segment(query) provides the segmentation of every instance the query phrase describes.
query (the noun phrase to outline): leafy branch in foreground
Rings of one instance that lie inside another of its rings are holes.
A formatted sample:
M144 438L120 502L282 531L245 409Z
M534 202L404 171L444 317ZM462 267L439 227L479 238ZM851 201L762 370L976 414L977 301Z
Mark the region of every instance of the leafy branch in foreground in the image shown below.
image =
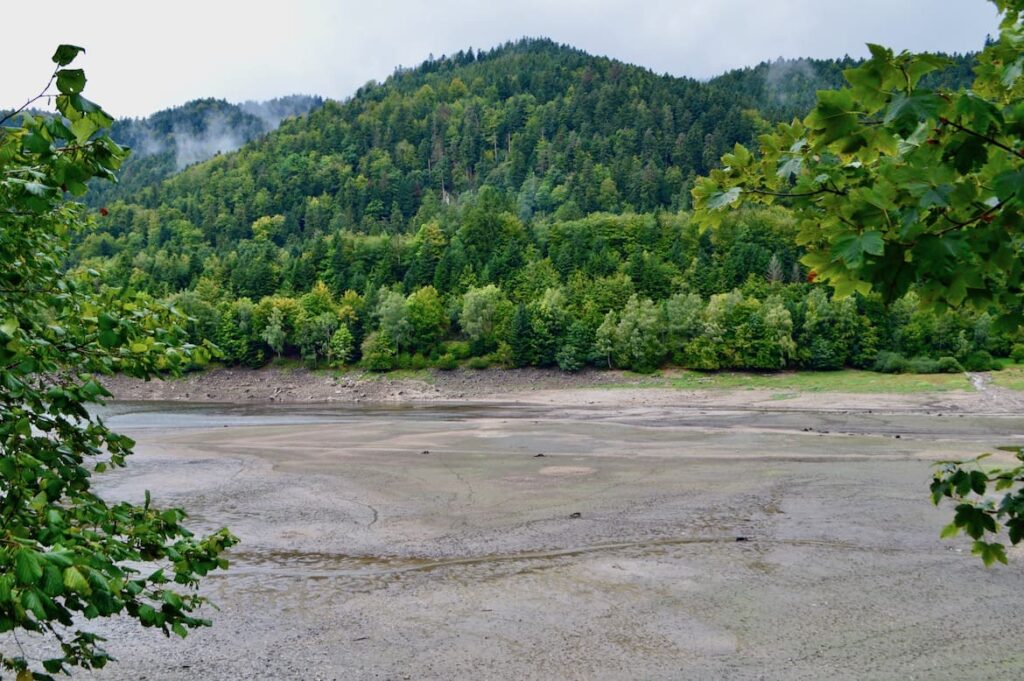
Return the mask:
M804 120L780 125L760 138L760 153L755 155L740 144L722 159L723 167L697 182L693 190L698 219L711 227L721 222L723 210L747 201L788 204L800 222L799 240L808 250L803 260L816 278L832 285L838 297L877 290L889 302L913 289L925 304L939 309L966 304L999 313L1002 329L1024 326L1024 126L1024 0L993 0L1002 15L999 38L980 52L972 88L958 91L920 88L922 77L947 63L936 55L901 53L870 44L871 60L844 72L849 88L819 92L817 105ZM931 486L936 504L946 497L958 502L954 521L943 534L948 537L962 530L975 540L974 551L987 564L1007 561L1003 543L985 541L1005 524L1012 545L1022 541L1024 468L990 471L964 463L946 463ZM990 488L1000 491L1015 488L998 503L985 495Z
M145 378L206 360L209 350L185 344L180 315L146 295L100 287L95 272L64 272L70 235L88 225L89 217L81 205L65 200L65 194L81 195L92 177L112 178L127 152L102 132L113 120L97 105L81 95L86 79L82 70L66 68L82 49L62 44L54 54L56 94L39 96L53 99L60 116L34 116L22 113L20 127L0 127L0 669L12 670L19 679L45 679L74 667L99 668L111 659L101 646L102 638L84 628L86 620L126 615L143 625L184 636L189 628L209 623L194 615L205 600L194 592L201 576L228 563L220 554L237 541L226 529L198 539L182 523L186 516L181 509L160 510L150 505L149 494L141 507L127 502L108 504L91 489L92 474L123 465L134 444L131 439L113 432L89 409L110 395L95 376L117 372ZM44 658L30 658L21 645L27 639L31 650L45 649Z
M971 462L942 462L931 485L933 502L938 505L944 497L957 502L954 519L942 532L942 537L952 537L962 531L974 540L973 553L981 558L987 566L997 561L1007 564L1005 545L1000 541L987 541L988 535L998 535L1001 523L1005 526L1010 544L1015 545L1024 540L1024 447L1006 447L1005 451L1012 451L1023 465L1009 468L984 468L980 462L990 455L984 455ZM992 493L1005 492L1001 497ZM974 469L968 468L973 463Z
M693 192L699 220L712 226L721 221L723 210L744 202L782 203L792 209L800 221L799 241L808 250L803 262L841 295L875 290L891 301L913 288L925 302L940 308L968 303L999 306L1004 325L1021 326L1024 271L1019 253L1024 206L1024 121L1021 10L1021 0L997 2L1004 14L1000 36L980 53L972 88L958 91L921 88L922 77L947 65L948 60L934 55L899 53L871 44L872 59L844 73L850 87L818 93L818 104L804 120L780 125L761 137L758 155L739 145L722 158L723 167L698 181Z

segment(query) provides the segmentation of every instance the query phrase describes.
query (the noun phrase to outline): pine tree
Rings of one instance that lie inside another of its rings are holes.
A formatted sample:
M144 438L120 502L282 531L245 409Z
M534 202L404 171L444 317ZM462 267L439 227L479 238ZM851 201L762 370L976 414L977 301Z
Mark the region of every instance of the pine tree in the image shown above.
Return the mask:
M517 367L524 367L534 362L535 353L534 346L534 334L531 314L526 305L520 304L513 315L508 342L511 348L513 365Z

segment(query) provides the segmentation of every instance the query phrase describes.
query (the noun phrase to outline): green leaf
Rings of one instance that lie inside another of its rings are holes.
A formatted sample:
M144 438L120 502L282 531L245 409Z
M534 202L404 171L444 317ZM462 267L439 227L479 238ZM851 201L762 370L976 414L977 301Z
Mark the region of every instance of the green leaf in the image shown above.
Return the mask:
M873 255L879 256L883 254L884 250L884 241L880 232L874 231L865 231L860 238L861 244L864 252Z
M964 532L974 539L979 540L987 532L995 532L996 528L995 520L982 509L976 507L970 504L961 504L956 507L956 512L954 518L955 523L964 530Z
M12 593L12 589L14 585L14 575L10 574L5 574L0 577L0 604L11 602Z
M803 160L801 156L788 156L785 160L779 167L777 174L780 177L784 179L788 179L799 174L802 168Z
M102 110L98 105L82 96L79 94L72 94L67 96L67 101L70 107L76 112L83 114L95 113L102 112Z
M945 207L949 206L949 197L953 189L951 185L946 184L935 187L930 187L922 196L919 203L919 208L924 209L935 207Z
M1014 171L1008 171L1001 173L993 179L993 183L997 196L1001 202L1007 202L1013 200L1019 200L1024 194L1024 168Z
M944 157L951 160L958 173L965 174L969 173L985 164L988 159L988 148L983 140L973 136L962 135L948 145Z
M76 141L83 143L89 139L101 127L90 117L84 117L72 123L71 130L75 137Z
M1008 529L1008 535L1011 543L1015 545L1024 540L1024 518L1017 517L1005 522Z
M834 297L837 299L842 299L855 294L868 295L871 291L871 283L849 277L830 278L829 282L834 286Z
M969 91L962 94L957 100L955 106L955 113L968 128L983 134L989 131L991 125L1002 125L1004 121L1000 108L991 102Z
M98 317L97 321L99 328L104 330L113 329L119 324L119 320L117 318L106 312L101 312Z
M28 589L22 592L20 599L21 605L27 610L32 612L38 621L46 621L47 615L42 600L38 592L34 589Z
M715 210L720 210L732 205L737 201L741 193L740 187L734 187L724 192L717 192L709 196L706 204L708 209Z
M141 622L145 625L151 625L156 621L157 611L152 606L144 604L138 608L138 616Z
M23 184L26 191L33 196L44 197L54 193L54 188L39 182L27 182Z
M74 555L71 551L52 551L42 555L43 560L51 564L61 568L69 567L73 563L72 559Z
M115 331L107 329L100 332L98 338L100 345L105 348L114 348L120 341L119 335Z
M87 580L74 565L65 569L63 575L63 584L70 590L80 594L86 595L90 594L92 590Z
M1008 564L1005 548L1001 543L988 543L981 541L975 541L972 549L972 553L980 557L987 568L997 561L1004 564Z
M61 673L64 669L64 659L62 658L45 659L42 663L45 670L50 673Z
M55 565L46 565L44 569L43 582L42 589L44 593L52 598L63 594L64 586L61 571Z
M88 188L86 184L78 181L69 179L66 183L69 192L74 196L81 196L85 194Z
M867 46L871 55L873 60L890 61L893 59L893 52L891 49L881 45L872 43L867 43Z
M821 143L826 145L850 135L859 128L859 123L852 94L849 90L826 91L818 92L818 104L807 117L806 124L820 133L821 137Z
M985 474L980 471L972 471L970 474L970 482L972 491L979 495L983 495L986 489L988 478Z
M928 54L913 55L915 57L907 69L911 82L911 85L916 87L921 77L933 71L945 68L952 64L951 60L936 55Z
M933 120L937 117L937 113L942 101L938 96L930 92L922 92L908 95L903 93L896 94L892 99L887 109L883 121L886 126L895 123L906 128L916 127L919 122Z
M86 77L84 71L80 69L62 69L57 72L57 78L56 82L58 90L64 94L78 94L84 89L86 82Z
M34 584L43 576L43 569L40 563L37 553L29 549L19 549L15 554L15 575L18 583L25 586Z
M79 53L85 52L84 48L68 44L63 44L58 46L52 58L53 62L62 67L67 65L75 59Z
M23 147L30 152L39 154L50 151L51 144L49 140L37 133L31 133L23 138L22 143Z
M880 232L874 231L867 231L861 234L848 234L836 240L832 249L833 254L844 261L849 267L858 267L862 265L866 254L875 255L882 255L884 251L884 241Z
M1007 89L1011 89L1024 72L1024 55L1013 62L1009 64L1004 68L1001 82Z
M174 608L180 610L183 606L183 601L178 594L170 590L163 590L162 597L163 601Z

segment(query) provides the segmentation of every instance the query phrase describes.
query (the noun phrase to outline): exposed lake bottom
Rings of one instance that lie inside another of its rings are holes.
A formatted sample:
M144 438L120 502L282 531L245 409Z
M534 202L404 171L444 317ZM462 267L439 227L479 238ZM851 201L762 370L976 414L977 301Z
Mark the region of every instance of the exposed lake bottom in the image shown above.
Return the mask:
M549 407L491 404L435 405L417 407L119 404L108 420L140 442L128 468L100 478L107 498L140 500L149 488L156 504L185 506L198 530L228 525L243 541L231 552L232 568L205 581L204 590L221 610L208 612L215 625L180 640L118 622L105 628L116 663L95 678L326 679L850 679L1015 677L1024 670L1018 619L1024 600L1024 555L1011 551L1011 566L985 570L964 541L937 538L953 509L932 507L926 489L935 459L972 456L1011 443L1024 444L1024 418L1002 416L812 412L672 407Z

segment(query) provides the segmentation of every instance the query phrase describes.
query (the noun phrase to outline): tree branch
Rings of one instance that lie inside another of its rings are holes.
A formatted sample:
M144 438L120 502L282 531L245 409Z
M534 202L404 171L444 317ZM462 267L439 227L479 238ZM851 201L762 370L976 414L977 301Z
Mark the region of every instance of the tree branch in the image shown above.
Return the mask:
M949 119L941 118L940 122L951 126L961 131L973 136L1001 149L1019 158L1024 159L1024 153L1010 147L987 135L975 131Z
M787 192L774 192L765 190L753 189L745 189L750 193L769 196L788 198L794 198L809 197L827 193L840 196L844 196L848 193L843 190L839 190L826 187L823 187L817 190L808 192L789 193Z
M982 212L970 219L965 221L956 221L951 218L943 211L942 218L951 223L950 226L932 234L936 236L940 236L954 230L969 226L983 219L997 211L1003 207L1003 202L998 203Z
M44 88L38 95L29 99L20 107L12 111L8 114L0 118L0 125L2 125L12 118L26 109L35 102L47 96L47 91L49 90L57 76L58 69L54 71L54 72Z

